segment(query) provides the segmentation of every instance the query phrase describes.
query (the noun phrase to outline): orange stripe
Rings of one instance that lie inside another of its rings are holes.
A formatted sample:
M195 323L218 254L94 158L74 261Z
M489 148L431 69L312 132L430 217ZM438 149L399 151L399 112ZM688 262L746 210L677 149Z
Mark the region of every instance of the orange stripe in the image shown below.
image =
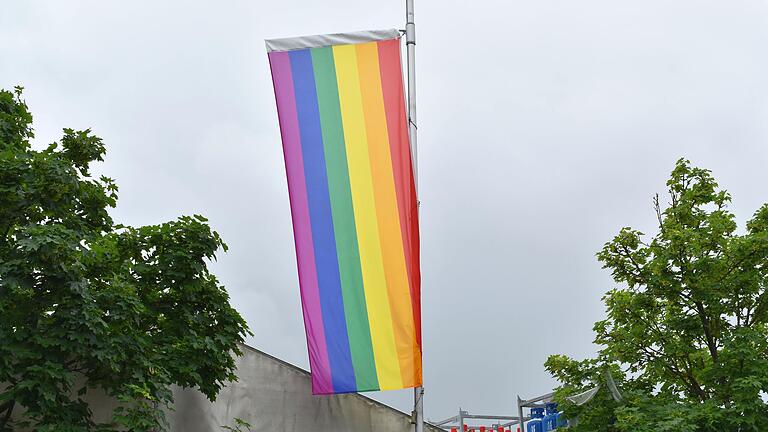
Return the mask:
M374 194L385 274L394 329L397 350L404 387L412 387L416 385L415 372L414 349L416 338L411 299L411 295L400 224L389 143L389 139L380 75L378 46L376 41L357 45L359 76L372 176L374 185Z
M400 39L378 41L383 95L387 119L390 147L401 228L410 283L412 307L415 324L417 344L414 348L415 370L415 379L418 385L422 379L421 356L421 337L419 251L418 206L415 189L404 97L400 48Z

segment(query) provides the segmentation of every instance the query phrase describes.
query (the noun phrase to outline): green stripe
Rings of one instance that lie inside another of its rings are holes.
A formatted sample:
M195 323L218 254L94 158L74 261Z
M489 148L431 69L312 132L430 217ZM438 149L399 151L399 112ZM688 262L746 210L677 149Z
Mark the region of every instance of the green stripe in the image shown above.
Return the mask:
M345 312L349 339L349 343L358 391L379 390L365 298L348 169L333 52L331 47L311 49L316 85L332 212Z

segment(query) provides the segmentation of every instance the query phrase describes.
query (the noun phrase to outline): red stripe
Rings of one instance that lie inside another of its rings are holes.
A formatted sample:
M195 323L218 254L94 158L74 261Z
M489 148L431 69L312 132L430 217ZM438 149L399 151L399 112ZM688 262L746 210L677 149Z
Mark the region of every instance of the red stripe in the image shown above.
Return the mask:
M421 325L421 308L420 283L418 207L414 180L404 96L399 38L378 42L382 86L396 191L401 228L409 277L414 320L420 357L422 344ZM416 377L421 378L420 360Z

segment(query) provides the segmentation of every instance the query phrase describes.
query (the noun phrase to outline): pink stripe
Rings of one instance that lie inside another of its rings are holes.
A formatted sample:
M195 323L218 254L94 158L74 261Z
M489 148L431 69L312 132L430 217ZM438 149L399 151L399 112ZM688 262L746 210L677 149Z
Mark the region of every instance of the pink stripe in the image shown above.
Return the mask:
M269 57L272 73L283 145L293 223L298 265L300 287L312 378L313 394L333 393L333 388L321 310L317 275L309 212L297 113L293 82L289 57L287 52L270 52Z

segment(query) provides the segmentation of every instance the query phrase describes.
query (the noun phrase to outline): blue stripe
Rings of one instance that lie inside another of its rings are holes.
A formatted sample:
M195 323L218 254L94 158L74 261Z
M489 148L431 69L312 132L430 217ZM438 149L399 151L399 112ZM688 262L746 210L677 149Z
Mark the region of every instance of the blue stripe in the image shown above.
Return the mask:
M308 199L320 296L320 300L333 385L336 393L356 391L356 383L350 350L343 301L330 198L316 88L311 54L308 49L289 52L292 69Z

